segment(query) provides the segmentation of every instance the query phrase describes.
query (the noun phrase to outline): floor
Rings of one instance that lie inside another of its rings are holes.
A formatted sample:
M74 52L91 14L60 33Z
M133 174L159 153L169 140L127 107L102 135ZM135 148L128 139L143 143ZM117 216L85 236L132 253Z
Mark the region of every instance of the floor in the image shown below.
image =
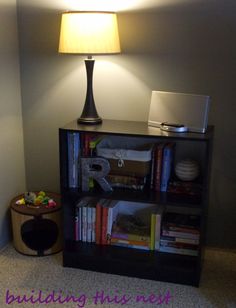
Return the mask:
M60 253L52 256L42 257L30 257L24 256L16 252L10 243L7 247L0 252L0 307L47 307L51 308L68 307L108 307L177 307L181 308L202 307L208 307L231 308L236 307L236 253L231 251L224 251L207 248L200 286L199 288L155 281L112 275L62 267L62 257Z

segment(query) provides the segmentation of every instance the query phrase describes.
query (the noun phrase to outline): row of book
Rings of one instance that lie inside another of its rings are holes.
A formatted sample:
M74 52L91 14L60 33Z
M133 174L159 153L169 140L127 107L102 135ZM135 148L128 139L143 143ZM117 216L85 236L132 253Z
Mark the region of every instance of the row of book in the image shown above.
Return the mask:
M106 245L110 244L112 227L114 221L117 215L118 205L119 201L114 200L102 199L96 199L92 197L83 197L79 202L76 207L75 214L75 240L80 241Z
M111 171L106 177L106 179L112 188L120 188L141 191L147 186L155 191L168 192L174 194L192 196L199 199L201 197L202 189L201 183L181 181L174 176L173 167L175 148L175 142L167 143L161 142L153 145L152 156L150 163L150 174L143 176L139 176L123 172L120 174L116 172L114 173ZM68 186L71 188L76 188L80 187L80 156L96 156L96 147L104 137L103 135L92 134L85 133L81 134L73 132L68 132ZM89 184L91 190L96 184L94 180L90 179Z
M191 215L176 213L166 213L163 218L161 231L160 244L160 251L163 252L173 253L185 255L196 256L199 254L200 230L200 217L197 215Z
M90 197L85 197L80 200L76 207L75 220L75 240L103 245L111 245L149 250L158 250L160 246L161 219L163 211L163 207L151 204L132 202L128 202L104 199L97 199Z
M168 184L171 177L172 172L173 168L174 156L175 147L175 143L171 142L172 143L168 143L160 142L162 143L155 144L153 151L152 158L151 179L150 187L154 190L157 191L166 192L168 188Z
M200 232L200 217L196 215L190 215L170 212L164 213L164 207L152 204L102 199L97 199L90 197L85 197L80 200L76 207L75 220L75 240L84 242L95 243L99 245L110 245L147 250L154 250L164 252L184 255L197 256L199 252Z

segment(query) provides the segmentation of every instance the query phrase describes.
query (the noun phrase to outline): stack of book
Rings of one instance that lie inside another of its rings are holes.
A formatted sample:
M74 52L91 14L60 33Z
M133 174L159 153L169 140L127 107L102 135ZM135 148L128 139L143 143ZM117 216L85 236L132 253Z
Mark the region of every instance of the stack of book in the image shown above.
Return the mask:
M142 177L126 175L109 174L107 177L107 179L110 185L114 188L121 188L130 189L134 190L141 191L144 189L146 182L147 177Z
M161 221L164 208L163 206L159 206L149 207L146 204L147 208L143 210L146 212L146 219L140 215L141 211L140 210L135 213L131 215L123 214L119 214L116 220L113 225L111 239L111 244L114 245L132 248L148 250L159 250L160 246L161 225Z
M176 213L166 213L163 219L161 231L160 246L160 251L165 252L186 255L197 256L199 252L200 228L200 217L196 215L191 215Z
M169 181L168 192L175 194L179 194L189 196L200 197L202 192L202 185L199 183L194 182L190 181L181 181L179 180L175 181Z
M150 250L151 235L150 226L143 223L137 216L133 215L124 215L120 214L117 218L113 226L111 238L111 244L113 245L131 248L135 248L139 249Z

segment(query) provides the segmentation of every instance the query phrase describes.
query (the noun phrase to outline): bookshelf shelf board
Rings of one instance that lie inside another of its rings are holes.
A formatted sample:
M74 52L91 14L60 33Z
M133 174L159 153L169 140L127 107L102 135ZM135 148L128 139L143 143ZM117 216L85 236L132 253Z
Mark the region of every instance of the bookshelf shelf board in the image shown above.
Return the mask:
M100 190L96 191L83 193L73 189L72 191L70 190L65 191L64 196L69 199L72 198L75 202L79 200L82 196L96 196L96 198L102 198L118 200L131 201L137 200L140 202L154 203L172 206L177 206L197 208L202 208L203 204L201 198L196 198L193 196L179 195L170 193L160 192L159 193L151 191L145 191L143 192L127 190L117 189L110 193L105 193Z
M191 256L172 254L160 252L150 252L137 249L124 248L122 247L97 245L92 243L87 243L71 241L65 241L65 250L63 256L64 262L64 266L81 268L87 270L100 271L115 274L140 278L185 284L196 286L198 285L198 273L197 268L200 267L198 258ZM75 257L79 252L79 258Z
M166 138L170 139L170 138L186 140L201 140L199 141L207 140L211 138L214 130L214 126L208 126L207 132L205 134L199 133L180 133L166 132L156 127L148 126L148 122L134 121L126 121L118 120L104 119L100 125L82 125L77 123L77 121L73 121L66 125L63 129L70 131L91 132L96 133L118 135L125 135L129 136L131 135L147 137L153 137Z

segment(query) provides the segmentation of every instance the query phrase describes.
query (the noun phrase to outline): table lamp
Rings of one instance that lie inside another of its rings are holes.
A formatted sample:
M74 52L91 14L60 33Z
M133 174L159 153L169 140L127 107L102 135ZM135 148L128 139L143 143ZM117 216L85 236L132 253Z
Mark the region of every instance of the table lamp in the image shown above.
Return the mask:
M62 14L59 47L59 53L82 54L86 54L87 58L85 61L87 76L87 92L84 107L81 115L77 122L84 124L100 124L102 121L97 112L94 100L93 91L93 70L95 61L92 57L92 55L99 54L115 54L120 53L120 46L116 14L112 12L107 12L74 11L68 12Z

